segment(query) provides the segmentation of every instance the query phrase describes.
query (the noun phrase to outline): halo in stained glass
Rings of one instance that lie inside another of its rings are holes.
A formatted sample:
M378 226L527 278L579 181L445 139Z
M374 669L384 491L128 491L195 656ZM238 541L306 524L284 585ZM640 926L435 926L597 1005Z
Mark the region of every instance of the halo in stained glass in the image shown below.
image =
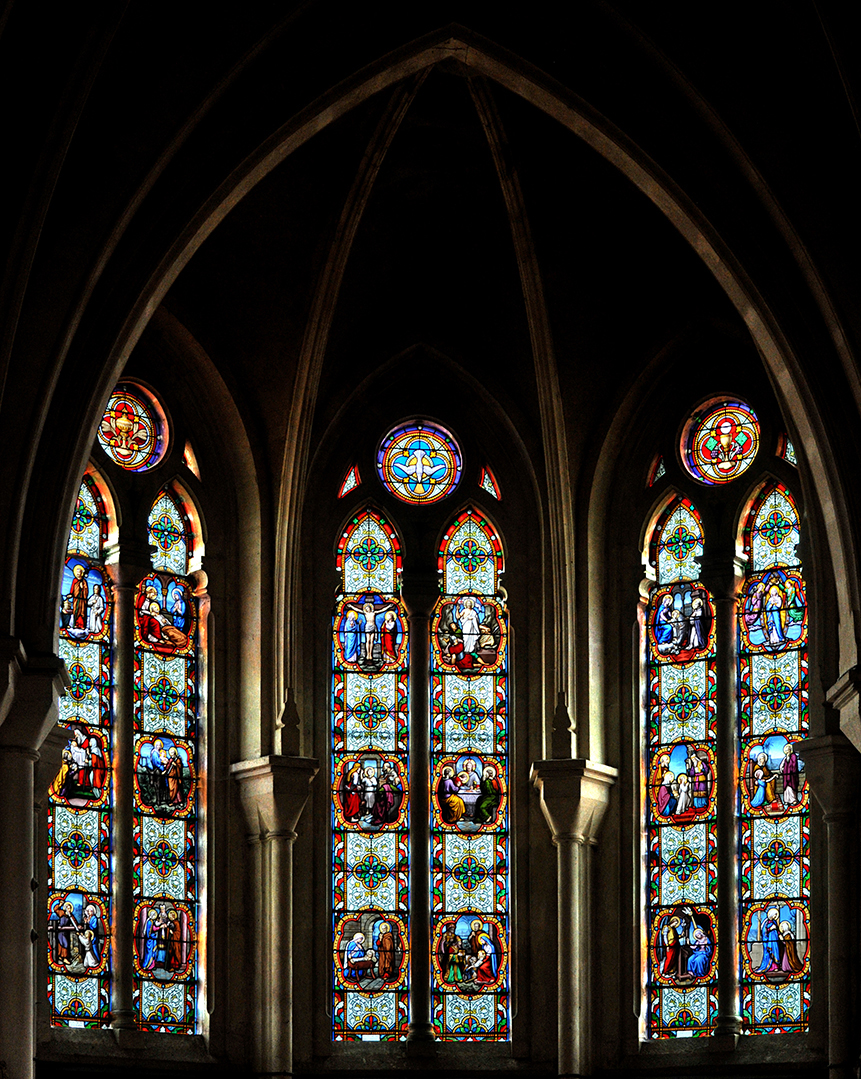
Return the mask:
M758 450L760 435L758 419L750 406L741 402L721 400L710 402L689 419L682 433L681 446L682 462L691 476L707 485L727 483L744 473L752 464Z
M384 437L377 454L377 469L380 479L388 491L405 502L416 504L428 504L439 501L454 490L460 481L462 469L462 458L460 450L452 435L440 426L427 422L417 421L398 425Z
M167 447L167 426L163 412L154 397L136 385L119 384L111 395L97 434L99 443L115 463L128 470L135 472L147 471L159 463Z

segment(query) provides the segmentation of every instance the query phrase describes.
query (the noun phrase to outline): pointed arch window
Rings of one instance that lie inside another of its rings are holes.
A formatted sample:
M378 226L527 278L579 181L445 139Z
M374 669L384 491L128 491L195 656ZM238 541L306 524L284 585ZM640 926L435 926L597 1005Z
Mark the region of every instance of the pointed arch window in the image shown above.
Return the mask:
M737 510L738 534L706 537L700 516L689 499L675 494L659 515L651 531L649 557L655 579L645 616L646 720L642 767L645 778L646 877L644 1026L647 1039L711 1035L721 1019L747 1034L775 1034L807 1031L810 1002L810 889L809 802L804 763L798 743L808 736L807 596L799 554L800 518L793 495L781 482L766 478ZM709 487L727 483L751 466L759 444L759 427L752 408L739 402L712 402L688 421L682 443L683 462L693 477ZM728 616L719 623L714 602L698 573L706 550L716 579L737 582L720 597ZM720 913L725 942L719 942L718 897L730 894L733 906ZM727 520L731 499L720 493L721 511L713 520ZM733 554L744 568L744 578L731 577ZM683 456L686 450L700 457L699 471ZM726 953L726 940L737 936L736 954Z
M718 925L715 616L711 595L698 579L705 538L699 513L687 498L673 500L659 518L653 531L651 560L657 571L657 585L650 598L647 617L646 652L648 696L645 759L648 792L646 801L647 885L646 1033L648 1037L696 1036L709 1033L717 1014Z
M195 1029L197 1005L196 979L198 822L197 789L199 675L198 664L199 631L194 589L187 576L192 533L189 519L176 492L164 489L158 496L149 515L148 531L153 553L153 571L140 581L135 598L135 661L133 881L134 917L134 1008L137 1025L144 1029L186 1033Z
M509 904L508 760L509 726L508 615L500 578L504 568L502 546L494 529L481 514L469 507L447 529L439 553L441 593L431 623L431 757L432 793L431 864L432 948L432 1022L437 1039L449 1041L506 1040L509 1036Z
M782 1033L807 1028L809 1004L809 894L810 888L808 792L804 764L796 744L808 734L807 689L808 681L806 589L798 552L800 521L792 495L781 483L767 483L753 500L744 525L742 543L750 564L739 602L738 636L739 840L740 861L738 881L741 1005L744 1028L748 1033Z
M59 653L66 665L71 685L59 704L59 720L69 733L68 745L62 751L62 765L49 790L47 816L48 838L48 995L52 1025L59 1026L101 1027L110 1023L112 962L110 929L113 911L112 853L114 842L114 796L112 772L114 725L112 698L113 593L104 560L109 524L106 501L93 476L88 474L82 481L73 515L61 585Z
M368 508L352 518L342 534L336 558L341 584L333 621L333 661L331 711L333 986L333 1040L398 1040L406 1037L409 1025L410 858L409 843L409 648L406 611L400 599L401 549L394 527L382 515Z
M72 520L60 590L59 649L70 676L71 688L59 704L59 719L68 736L59 771L50 786L47 813L48 855L48 994L52 1026L97 1028L130 1025L160 1033L194 1033L199 1027L197 942L199 936L201 671L208 597L190 572L192 558L199 566L200 530L188 500L177 486L162 488L152 505L143 535L120 538L107 487L89 470L81 484ZM97 438L107 454L119 497L137 495L138 473L151 471L162 458L170 440L162 407L150 392L132 383L119 386L110 400ZM150 571L136 581L122 560L127 538L133 549L147 540L154 551Z

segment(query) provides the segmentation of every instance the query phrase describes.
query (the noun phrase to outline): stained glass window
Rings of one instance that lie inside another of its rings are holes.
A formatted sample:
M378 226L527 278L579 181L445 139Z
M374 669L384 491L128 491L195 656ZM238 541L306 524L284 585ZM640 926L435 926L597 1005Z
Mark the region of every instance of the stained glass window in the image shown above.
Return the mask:
M800 537L799 517L791 495L781 484L769 484L755 498L744 526L744 545L751 564L739 601L738 635L739 689L738 715L739 803L739 919L741 1010L746 1034L806 1030L809 1005L809 809L805 767L796 745L808 732L807 688L808 684L806 591L797 547Z
M116 464L131 471L138 472L149 470L161 461L167 446L167 431L163 411L154 396L139 386L131 384L120 384L115 389L109 400L97 434L99 444Z
M651 487L661 478L666 475L666 469L663 457L657 454L650 468L647 482L647 486Z
M797 467L797 459L793 443L786 434L782 434L778 441L778 456L792 465Z
M681 453L683 464L692 477L707 485L726 483L743 474L753 462L759 445L759 425L756 415L748 405L735 401L720 401L711 403L695 413L685 426L681 441Z
M342 580L333 620L333 664L331 718L332 878L332 946L333 1040L405 1040L409 1024L409 653L407 613L400 599L401 552L395 530L385 518L369 510L355 515L344 530L338 547L337 568Z
M377 469L379 477L386 489L398 498L409 503L427 504L439 501L455 489L461 479L462 463L460 450L452 435L440 426L426 421L398 425L384 437L377 454Z
M501 499L500 489L497 481L493 473L488 467L483 467L481 474L479 484L480 487L497 500Z
M446 1041L508 1040L509 1036L509 995L508 666L508 618L500 581L503 568L502 546L492 526L476 510L468 509L457 517L445 534L438 557L443 589L432 619L431 724L432 816L431 870L432 894L432 1022L436 1037Z
M59 772L50 787L48 802L48 999L53 1026L103 1027L109 1025L111 1006L111 952L113 817L112 751L113 747L112 656L113 595L102 560L108 525L105 503L93 478L84 476L74 511L62 579L59 618L59 653L67 668L71 686L59 703L59 718L68 735Z
M139 583L135 603L135 713L133 867L134 922L134 983L133 1002L137 1025L145 1030L191 1034L196 1026L198 893L197 872L198 814L198 625L195 599L187 575L191 533L178 499L169 491L161 491L149 516L149 537L154 546L153 571Z
M653 534L651 557L657 571L657 584L650 597L646 621L648 694L645 765L647 780L646 813L647 862L646 1033L650 1039L709 1035L717 1014L718 927L715 622L714 604L708 591L698 580L698 561L703 551L703 530L695 507L686 499L676 499L661 514Z
M359 472L358 466L352 465L348 471L338 491L338 497L343 498L350 492L358 487L361 483L361 478Z

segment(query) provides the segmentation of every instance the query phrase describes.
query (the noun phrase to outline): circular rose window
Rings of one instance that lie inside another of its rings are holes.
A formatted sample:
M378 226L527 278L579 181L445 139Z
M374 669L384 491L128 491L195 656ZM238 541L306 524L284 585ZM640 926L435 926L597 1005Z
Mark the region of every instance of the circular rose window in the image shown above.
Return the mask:
M384 486L398 498L409 503L424 504L436 502L454 490L460 480L462 468L461 452L451 434L435 424L418 421L399 425L385 436L377 453L377 471Z
M166 431L167 427L163 411L154 397L141 387L130 384L119 384L110 398L97 434L100 445L116 464L131 471L142 472L154 467L163 457L167 444Z
M696 412L685 425L681 441L681 452L683 464L691 476L703 483L711 485L729 482L742 474L750 467L758 450L760 431L756 415L748 405L732 401L712 401Z

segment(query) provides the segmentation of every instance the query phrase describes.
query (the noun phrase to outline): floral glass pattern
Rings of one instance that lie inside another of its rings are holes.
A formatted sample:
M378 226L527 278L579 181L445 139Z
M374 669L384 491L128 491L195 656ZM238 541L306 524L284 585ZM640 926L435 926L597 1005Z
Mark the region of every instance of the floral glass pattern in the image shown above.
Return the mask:
M355 489L361 484L361 479L358 466L351 466L342 482L338 492L338 498L342 498Z
M112 588L102 560L108 521L103 499L93 478L84 476L73 515L61 585L59 621L59 652L66 665L72 685L59 703L59 718L68 735L59 771L49 789L47 821L48 833L48 998L52 1025L96 1028L109 1025L111 1006L111 948L113 816L112 750L113 738L111 634L113 621Z
M651 558L658 571L646 614L646 662L648 689L645 768L647 777L646 804L647 882L646 909L646 1036L653 1039L709 1035L717 1014L718 921L717 916L717 827L715 613L710 593L697 579L697 552L702 552L703 532L697 511L687 499L676 499L661 513L652 535Z
M154 397L136 385L120 384L116 388L110 398L97 433L98 442L114 462L127 470L138 472L149 470L161 461L166 448L166 423L161 409Z
M509 1039L509 970L508 689L508 614L499 579L504 567L501 544L491 524L473 509L466 509L445 533L438 558L443 590L433 615L431 633L431 794L432 1022L437 1039L448 1041L501 1041Z
M161 491L149 516L149 536L155 548L154 570L138 584L135 601L134 821L133 829L134 965L133 1003L136 1022L141 1029L174 1033L194 1033L197 1021L198 831L198 623L195 596L186 576L192 533L173 493Z
M400 599L401 553L396 533L387 520L370 510L353 516L341 537L336 561L342 584L333 619L333 664L331 709L332 905L332 972L333 1040L405 1040L409 1024L409 655L407 613Z
M416 504L428 504L436 502L452 492L461 480L462 460L460 450L450 433L439 426L428 422L414 422L400 425L388 433L381 443L377 456L377 469L380 480L389 492L405 502Z
M696 480L709 485L727 483L743 474L752 464L758 450L760 435L758 419L749 405L735 401L721 401L712 403L694 414L686 424L681 438L681 458L686 469Z
M492 471L487 467L483 467L480 478L479 485L482 489L498 501L501 500L501 495L499 485Z
M751 564L739 601L738 646L739 874L738 878L741 1008L745 1034L799 1032L807 1029L810 991L809 966L809 797L804 764L796 744L808 734L807 601L797 547L800 537L799 517L791 494L781 484L768 484L754 499L743 530L745 552Z

